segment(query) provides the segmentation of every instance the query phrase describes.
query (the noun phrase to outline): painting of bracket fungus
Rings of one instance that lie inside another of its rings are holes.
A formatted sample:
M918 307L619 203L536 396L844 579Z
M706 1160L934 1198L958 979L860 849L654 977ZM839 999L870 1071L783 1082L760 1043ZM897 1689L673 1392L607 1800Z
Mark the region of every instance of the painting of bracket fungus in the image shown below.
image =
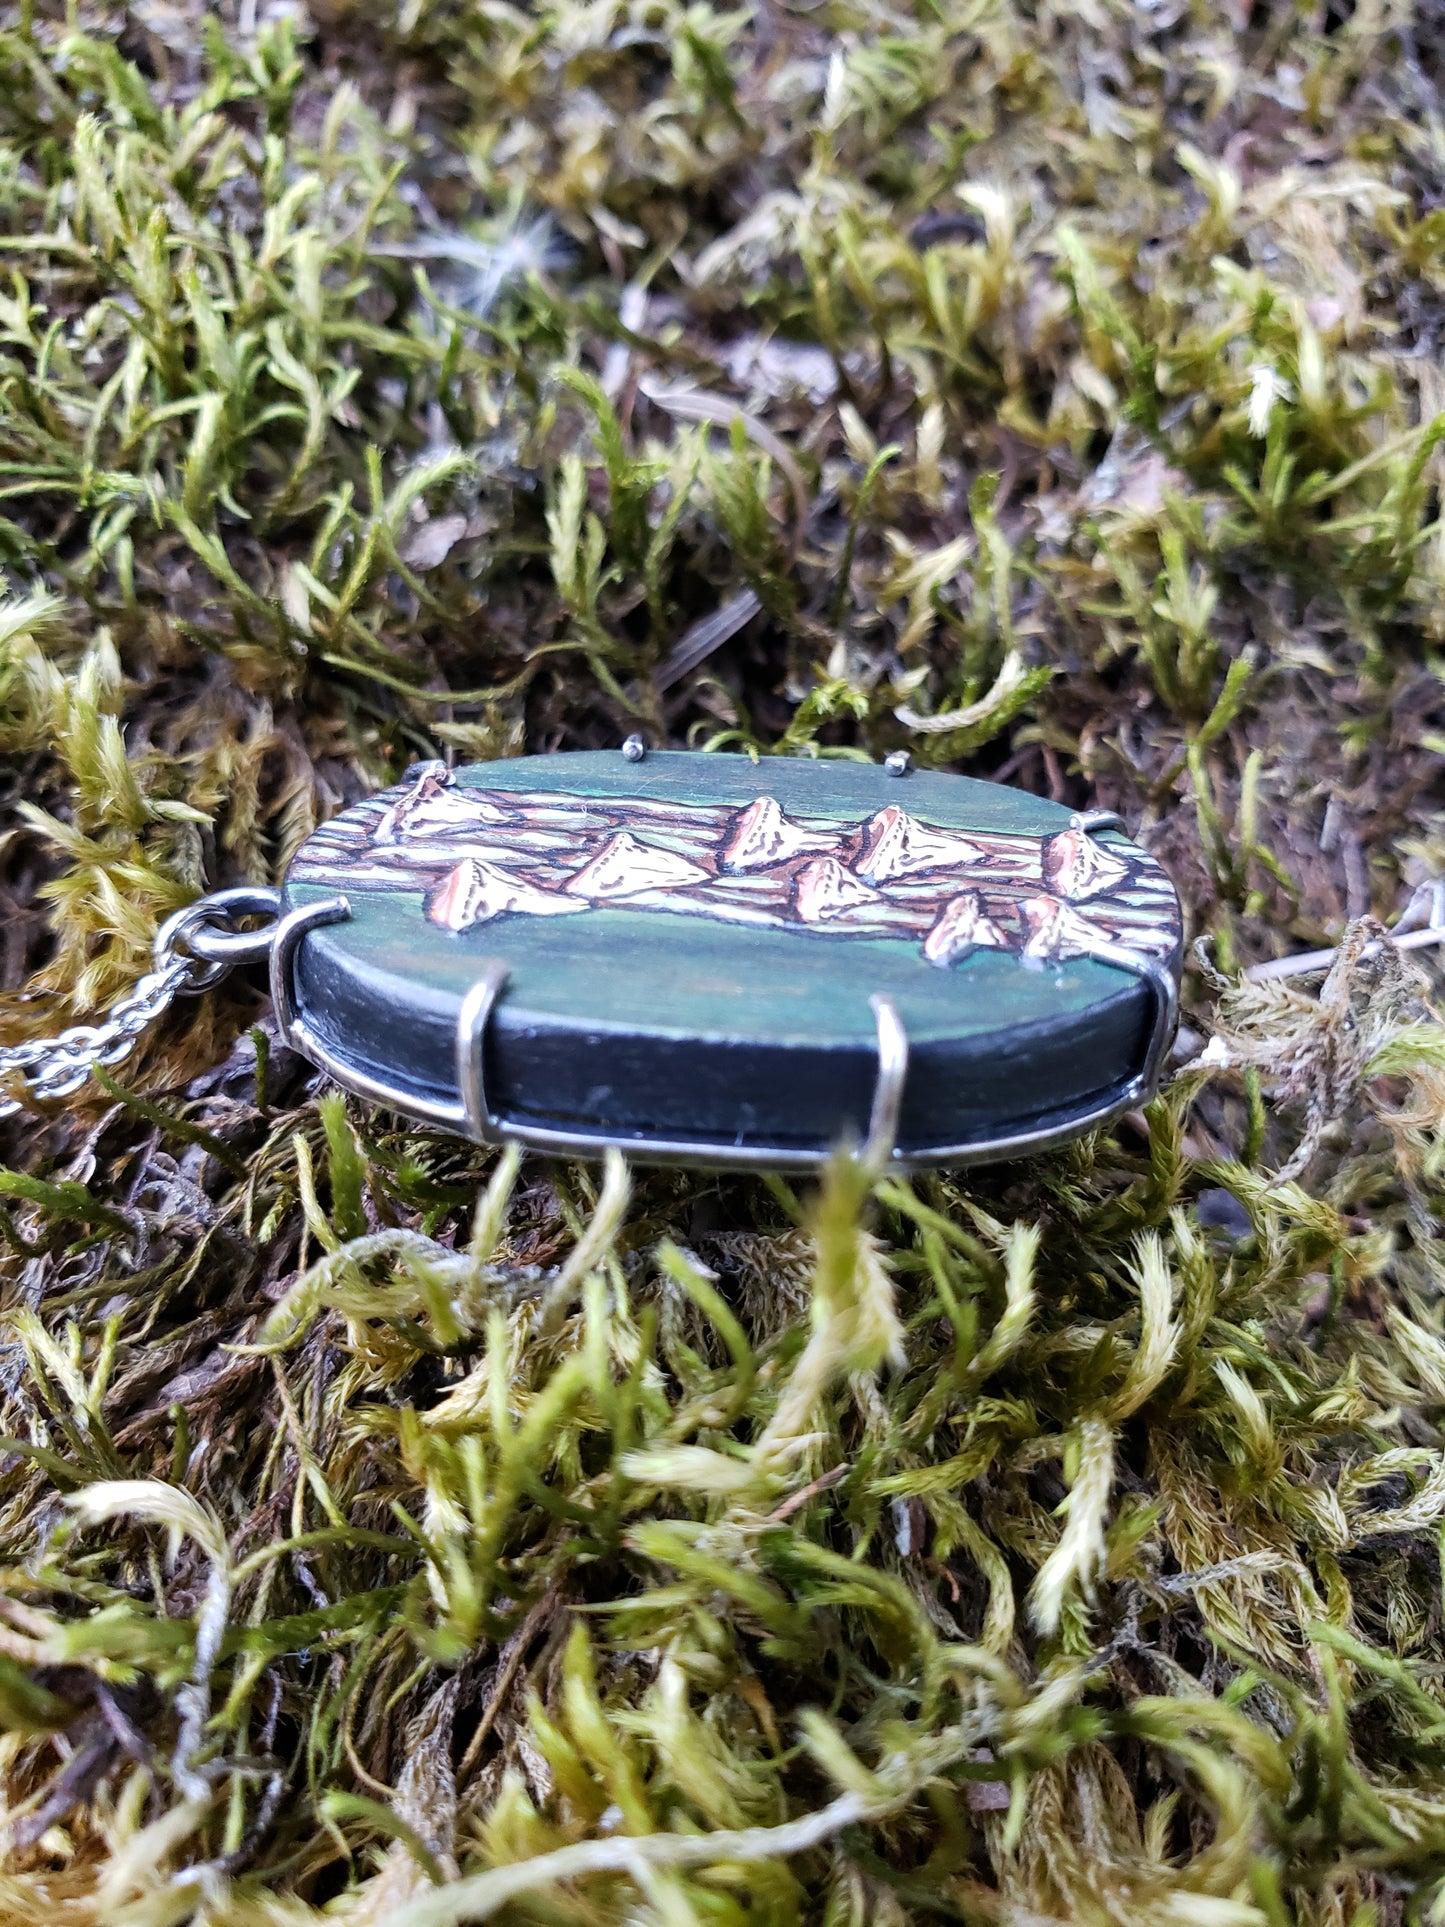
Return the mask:
M766 794L742 807L467 788L433 765L400 795L383 796L318 831L292 871L296 880L341 888L423 891L430 923L457 934L508 916L569 917L608 905L844 938L895 937L916 942L927 963L946 968L979 949L1004 951L1037 965L1121 949L1146 957L1170 953L1180 937L1175 892L1160 867L1136 846L1102 841L1076 821L1048 837L934 827L892 803L857 824L787 814Z

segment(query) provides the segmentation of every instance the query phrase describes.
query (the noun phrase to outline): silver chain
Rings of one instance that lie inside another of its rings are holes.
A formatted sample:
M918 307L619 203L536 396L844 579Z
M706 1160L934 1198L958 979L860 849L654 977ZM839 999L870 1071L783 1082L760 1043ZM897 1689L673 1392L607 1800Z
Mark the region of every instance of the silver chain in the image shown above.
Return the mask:
M177 996L206 990L237 964L264 956L270 948L271 930L242 931L232 927L240 917L266 916L274 921L279 911L279 892L243 886L201 899L166 920L157 935L153 967L98 1024L73 1026L54 1036L0 1047L0 1120L28 1108L35 1102L63 1097L80 1089L96 1067L110 1067L129 1057L144 1032L166 1012ZM18 1078L24 1091L13 1094L15 1084Z

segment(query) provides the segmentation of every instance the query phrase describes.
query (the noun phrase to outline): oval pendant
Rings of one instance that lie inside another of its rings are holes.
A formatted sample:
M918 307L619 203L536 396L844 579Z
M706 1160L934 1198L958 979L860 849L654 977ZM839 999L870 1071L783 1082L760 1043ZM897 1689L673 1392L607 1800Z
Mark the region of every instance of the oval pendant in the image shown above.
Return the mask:
M595 1155L615 1144L637 1159L782 1168L814 1164L849 1137L898 1165L965 1163L1042 1149L1102 1123L1150 1094L1174 1026L1183 935L1178 898L1164 870L1103 815L1080 816L1026 793L962 777L861 764L654 751L641 760L591 752L525 758L458 769L423 764L403 784L344 811L307 839L289 868L271 971L278 1018L288 1041L360 1096L491 1143L511 1139L560 1155Z

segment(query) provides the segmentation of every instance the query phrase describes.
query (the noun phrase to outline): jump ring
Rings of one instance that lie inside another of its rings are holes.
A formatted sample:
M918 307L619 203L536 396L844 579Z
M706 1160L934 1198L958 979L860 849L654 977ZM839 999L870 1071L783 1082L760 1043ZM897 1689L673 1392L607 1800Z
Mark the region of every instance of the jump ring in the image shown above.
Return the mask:
M216 924L246 916L265 916L274 920L280 915L280 890L255 886L238 886L198 900L167 918L158 931L155 952L157 968L164 968L178 953L211 966L204 976L193 977L190 988L207 988L230 968L243 963L262 960L270 953L274 928L245 931L217 929Z

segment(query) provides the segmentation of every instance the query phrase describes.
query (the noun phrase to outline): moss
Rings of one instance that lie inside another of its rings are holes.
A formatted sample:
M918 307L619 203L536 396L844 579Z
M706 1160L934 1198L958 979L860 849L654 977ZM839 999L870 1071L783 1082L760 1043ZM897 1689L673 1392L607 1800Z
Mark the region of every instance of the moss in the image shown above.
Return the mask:
M21 3L0 29L0 718L6 1042L101 1009L143 971L157 921L201 889L274 878L312 825L422 756L616 744L630 730L704 750L914 757L1123 812L1175 873L1198 941L1175 1081L1115 1131L1028 1165L876 1185L844 1160L818 1186L522 1163L405 1126L317 1089L241 978L174 1016L107 1080L4 1127L0 1915L22 1923L795 1922L1383 1927L1445 1908L1441 1040L1426 976L1372 939L1445 859L1440 789L1442 193L1431 7L937 4L736 10L693 4L197 6ZM1250 981L1245 965L1347 937L1324 980Z

